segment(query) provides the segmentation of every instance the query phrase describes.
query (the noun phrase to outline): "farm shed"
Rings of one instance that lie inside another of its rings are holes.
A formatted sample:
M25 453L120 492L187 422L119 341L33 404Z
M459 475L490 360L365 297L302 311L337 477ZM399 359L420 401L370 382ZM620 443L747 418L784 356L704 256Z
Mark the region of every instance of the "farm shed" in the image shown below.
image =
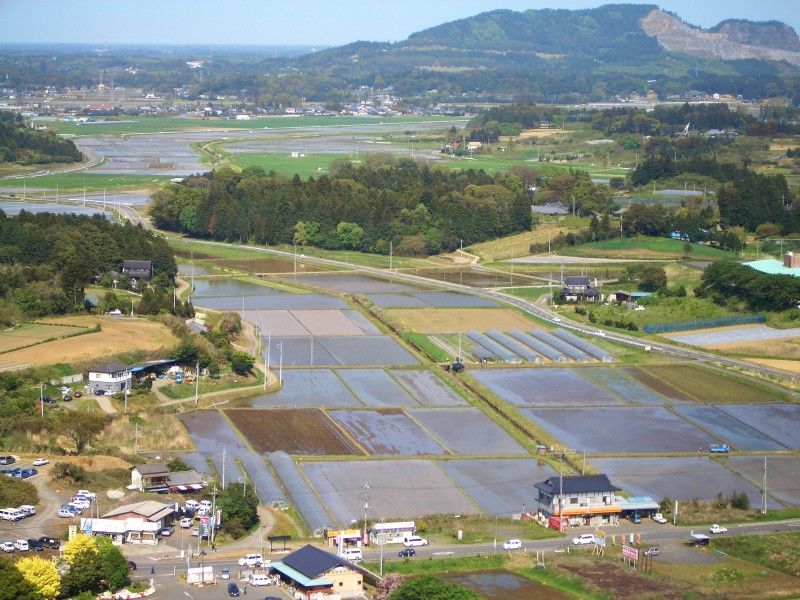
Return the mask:
M312 593L335 594L342 596L358 596L363 593L363 579L367 571L356 565L333 554L310 545L307 545L286 556L283 560L273 562L269 565L271 570L277 573L283 581L292 585L300 592L309 597Z

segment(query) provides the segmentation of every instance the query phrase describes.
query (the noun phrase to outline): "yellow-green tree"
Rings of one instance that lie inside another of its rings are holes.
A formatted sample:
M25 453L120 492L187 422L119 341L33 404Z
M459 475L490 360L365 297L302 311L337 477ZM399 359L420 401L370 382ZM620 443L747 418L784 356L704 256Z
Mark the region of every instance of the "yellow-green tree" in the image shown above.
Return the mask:
M93 554L98 554L98 550L96 542L94 538L85 534L76 534L64 547L62 553L63 558L71 565L75 561L76 557L85 552L89 552Z
M16 562L16 566L26 581L34 587L43 598L48 599L52 599L57 597L59 593L61 584L61 579L54 562L35 556L23 558Z

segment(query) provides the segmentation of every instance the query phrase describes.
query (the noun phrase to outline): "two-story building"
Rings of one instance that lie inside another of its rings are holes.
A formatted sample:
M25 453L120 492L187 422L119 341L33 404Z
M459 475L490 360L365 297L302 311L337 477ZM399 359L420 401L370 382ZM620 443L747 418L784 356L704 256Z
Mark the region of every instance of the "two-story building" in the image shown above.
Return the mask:
M565 300L572 301L577 301L581 300L594 301L598 300L602 297L597 289L596 281L594 284L588 276L568 276L564 278L561 293Z
M533 486L538 490L537 504L539 512L549 520L554 518L572 526L618 524L621 506L615 494L620 489L612 484L606 475L554 476Z
M318 597L314 594L334 594L340 597L363 597L363 585L364 575L368 573L365 569L333 554L310 545L306 545L281 560L270 563L269 568L280 576L281 581L293 586L303 597Z
M102 394L114 394L131 388L132 382L132 374L130 369L116 360L91 366L88 371L88 385L91 392L96 394L99 392Z
M127 260L123 262L122 273L123 276L130 279L131 286L135 288L138 283L148 283L152 278L153 273L151 261L145 261Z

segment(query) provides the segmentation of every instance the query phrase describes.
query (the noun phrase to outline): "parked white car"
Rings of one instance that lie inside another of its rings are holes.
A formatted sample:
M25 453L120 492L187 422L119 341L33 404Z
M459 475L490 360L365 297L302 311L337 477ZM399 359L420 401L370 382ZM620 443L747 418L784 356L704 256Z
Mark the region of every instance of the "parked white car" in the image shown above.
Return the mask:
M584 545L593 544L595 540L594 539L594 535L590 533L585 533L572 539L572 545Z
M667 519L660 513L656 513L652 516L652 520L660 524L665 524L667 523Z
M421 537L417 536L409 536L404 539L403 544L406 547L414 547L427 546L429 541Z
M186 517L180 520L180 527L185 529L187 528L191 528L194 521L190 518Z
M89 498L93 500L96 498L96 494L87 490L80 489L74 494L77 496L83 496Z
M518 549L522 548L522 543L520 539L511 539L503 542L503 550L511 550Z
M0 549L4 552L9 553L14 552L15 548L14 547L14 543L9 541L8 541L6 542L5 542L0 545Z
M72 507L61 507L58 512L58 517L63 518L72 518L79 514L75 512Z
M265 574L252 574L250 577L250 582L252 586L267 586L272 584L272 580Z
M14 542L14 548L18 551L28 551L29 549L29 545L27 541L22 539L19 539Z
M263 563L263 558L261 554L248 554L238 560L239 566L245 566L252 567L261 566Z
M185 504L185 508L188 510L194 511L198 509L200 505L196 500L188 499L190 500L186 500Z
M49 460L44 458L36 458L32 463L33 466L43 466L49 464Z
M718 524L712 524L709 530L711 534L720 534L725 533L729 530L725 527L721 526Z
M208 500L203 500L199 502L199 505L200 509L205 509L209 511L212 509L212 502Z
M34 515L36 513L35 506L31 505L20 505L18 508L26 517Z

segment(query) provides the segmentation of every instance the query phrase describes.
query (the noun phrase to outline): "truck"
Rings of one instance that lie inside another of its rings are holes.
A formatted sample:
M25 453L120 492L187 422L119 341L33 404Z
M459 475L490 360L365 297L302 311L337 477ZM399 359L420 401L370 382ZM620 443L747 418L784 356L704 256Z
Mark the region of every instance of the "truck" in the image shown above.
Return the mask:
M730 448L728 444L712 444L709 448L709 453L730 453Z

